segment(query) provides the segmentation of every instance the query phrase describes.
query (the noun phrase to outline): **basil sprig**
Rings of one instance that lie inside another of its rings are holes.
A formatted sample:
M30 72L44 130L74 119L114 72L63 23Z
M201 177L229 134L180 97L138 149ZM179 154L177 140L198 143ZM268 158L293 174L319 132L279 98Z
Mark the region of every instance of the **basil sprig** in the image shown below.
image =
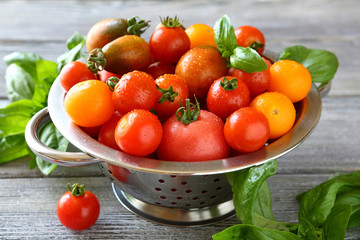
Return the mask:
M32 116L47 105L47 100L49 91L52 84L58 75L62 67L69 62L76 60L82 57L81 50L85 43L85 37L76 32L73 36L68 39L67 44L68 50L58 58L58 62L46 60L34 53L16 52L10 54L4 57L4 60L8 65L5 75L7 91L10 104L0 110L0 164L14 160L26 156L31 156L29 166L31 168L38 167L44 175L48 175L56 166L37 157L30 151L25 140L24 134L26 125ZM40 140L46 145L64 152L67 148L68 142L56 129L52 123L49 123L41 129L39 133Z
M289 47L285 48L279 55L278 60L293 60L305 66L309 71L311 75L313 83L318 83L321 85L326 85L329 81L333 79L339 65L338 60L335 54L329 51L321 49L310 49L300 45L296 45Z
M237 45L236 36L232 25L228 16L224 15L223 17L217 20L214 26L215 40L219 51L223 58L227 60L230 66L236 69L239 69L245 72L250 73L263 71L267 69L267 64L263 60L261 56L253 49L249 47L245 48Z
M233 185L234 203L237 216L241 223L230 227L212 236L214 240L243 239L274 240L282 239L307 240L340 240L345 239L346 229L352 228L360 226L360 171L348 174L338 174L323 183L304 193L300 194L297 198L300 202L298 217L298 223L286 223L276 221L273 215L271 204L271 197L269 188L265 180L276 173L276 159L265 164L246 169L233 173L228 174L228 179Z

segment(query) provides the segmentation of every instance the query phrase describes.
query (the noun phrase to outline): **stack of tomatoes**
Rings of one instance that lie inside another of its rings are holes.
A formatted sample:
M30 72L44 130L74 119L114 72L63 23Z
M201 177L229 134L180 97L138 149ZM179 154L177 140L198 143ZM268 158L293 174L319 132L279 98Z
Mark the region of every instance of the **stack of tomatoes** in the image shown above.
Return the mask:
M294 103L305 98L311 87L311 77L309 71L299 63L289 60L278 61L273 64L268 59L262 58L269 67L261 72L248 73L228 66L229 61L219 53L212 28L204 24L195 24L185 29L180 21L176 18L163 18L147 42L139 36L148 26L148 22L136 18L128 19L106 19L94 25L89 31L86 44L88 51L95 55L89 58L90 66L80 62L72 62L65 66L59 76L60 83L67 92L64 103L65 109L73 121L100 142L112 148L137 156L148 156L162 160L181 161L200 161L226 158L233 154L256 151L265 145L269 139L276 139L288 132L294 124L296 115ZM250 26L241 26L235 30L237 44L243 47L250 47L262 54L265 44L264 36L257 28Z

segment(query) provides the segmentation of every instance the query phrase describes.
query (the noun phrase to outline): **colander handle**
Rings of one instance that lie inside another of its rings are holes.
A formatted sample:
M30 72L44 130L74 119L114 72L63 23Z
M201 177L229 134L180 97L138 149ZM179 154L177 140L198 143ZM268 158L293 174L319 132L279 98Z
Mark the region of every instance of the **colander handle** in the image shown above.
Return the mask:
M330 91L331 87L331 82L333 81L329 81L328 83L319 87L318 88L319 92L321 96L321 98L323 98L327 96Z
M46 161L52 163L59 165L66 166L83 166L101 162L103 161L94 158L82 152L64 152L53 149L47 146L41 142L39 138L38 133L42 126L46 124L51 121L51 119L47 108L44 108L37 113L31 118L26 127L25 132L25 139L29 147L37 156Z

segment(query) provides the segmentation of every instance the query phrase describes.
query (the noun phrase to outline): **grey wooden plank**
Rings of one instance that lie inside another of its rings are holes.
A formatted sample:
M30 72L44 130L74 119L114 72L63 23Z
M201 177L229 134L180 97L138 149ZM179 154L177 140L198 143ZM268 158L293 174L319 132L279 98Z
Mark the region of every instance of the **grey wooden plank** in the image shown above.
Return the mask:
M91 178L66 178L4 179L0 179L0 238L13 239L99 239L151 239L155 240L175 239L179 240L184 239L210 239L212 235L228 227L239 223L236 217L207 226L193 228L185 227L173 227L158 225L142 219L129 212L120 205L113 194L108 180L103 177L95 177ZM89 229L79 232L69 230L62 226L56 217L56 205L59 198L66 190L66 183L71 182L81 181L98 197L101 207L100 217L95 225ZM298 201L294 198L300 193L308 190L326 180L331 175L308 175L286 174L277 174L269 179L269 183L272 194L273 209L275 217L278 221L297 222ZM360 228L348 230L346 239L360 239Z

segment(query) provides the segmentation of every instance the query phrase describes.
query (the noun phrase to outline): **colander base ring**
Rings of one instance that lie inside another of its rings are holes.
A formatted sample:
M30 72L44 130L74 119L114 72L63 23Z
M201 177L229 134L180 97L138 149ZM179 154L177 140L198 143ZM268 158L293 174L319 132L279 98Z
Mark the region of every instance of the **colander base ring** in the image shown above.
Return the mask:
M118 200L126 209L140 217L150 221L164 225L175 226L198 226L207 225L223 220L227 219L235 215L235 211L234 206L232 200L227 201L220 204L209 207L184 209L180 208L172 208L153 205L139 200L125 193L121 190L112 182L112 188L115 195Z

